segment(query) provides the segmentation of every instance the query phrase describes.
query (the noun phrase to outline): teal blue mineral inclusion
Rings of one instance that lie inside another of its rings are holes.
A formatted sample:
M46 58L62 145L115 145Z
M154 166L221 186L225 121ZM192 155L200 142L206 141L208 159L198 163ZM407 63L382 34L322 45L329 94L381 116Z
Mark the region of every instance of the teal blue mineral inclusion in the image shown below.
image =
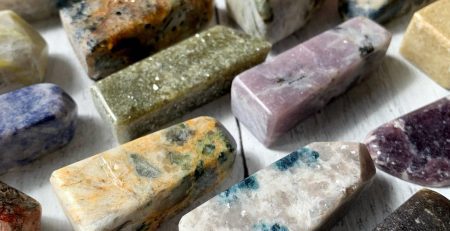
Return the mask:
M253 231L289 231L289 229L287 227L277 223L271 224L264 223L260 223L253 226Z
M254 191L258 190L259 186L259 184L255 175L252 175L237 184L236 184L223 192L219 194L220 201L224 203L224 204L228 204L236 201L239 199L238 194L243 191Z
M291 168L297 166L301 166L305 165L309 167L314 167L316 164L319 157L319 153L309 148L304 147L296 151L295 151L283 158L274 163L273 166L280 171L286 171Z

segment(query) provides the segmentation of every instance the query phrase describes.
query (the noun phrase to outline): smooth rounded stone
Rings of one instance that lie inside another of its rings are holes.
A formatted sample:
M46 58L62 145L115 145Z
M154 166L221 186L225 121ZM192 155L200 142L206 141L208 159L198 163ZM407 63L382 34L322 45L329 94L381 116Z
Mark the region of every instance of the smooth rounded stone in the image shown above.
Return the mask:
M0 231L41 231L41 205L36 200L12 187L0 181Z
M366 139L366 143L369 151L377 167L390 174L404 180L421 185L432 187L445 187L450 185L450 101L449 96L400 117L379 127L370 133Z
M313 143L292 153L245 179L183 216L179 224L179 231L216 230L228 230L232 231L245 230L265 231L270 230L286 231L291 230L303 231L308 230L329 230L347 211L352 201L371 181L375 174L375 168L366 147L362 144L357 143L336 142L332 143Z
M65 1L73 1L71 0L0 0L0 10L11 10L15 12L30 22L49 18L57 15L58 10L57 5L62 3Z
M0 173L4 173L9 169L27 164L43 155L57 150L66 145L73 138L75 129L77 109L76 105L72 98L68 95L57 85L44 83L46 84L38 84L23 88L15 91L0 95Z
M48 58L48 49L47 44L43 37L18 15L12 11L6 10L4 11L0 11L0 87L7 85L29 85L43 81L47 66Z
M239 0L226 0L228 13L240 26L244 31L251 35L263 38L273 43L276 43L302 27L309 21L313 13L323 4L324 0Z
M444 196L436 192L426 189L422 189L414 195L390 215L380 224L373 231L402 231L406 230L411 231L446 231L450 230L450 201Z
M143 137L117 147L55 171L52 175L50 180L65 212L76 231L112 230L156 230L161 222L188 206L199 197L212 190L227 177L230 172L235 159L236 143L226 129L216 120L210 117L198 117Z
M60 12L62 22L73 48L89 77L95 80L101 79L178 42L198 32L209 23L214 12L214 0L141 0L137 1L87 0L71 0L62 5Z
M408 13L417 10L435 0L339 0L339 11L342 16L346 19L359 16L363 16L371 19L380 23L386 23L395 18Z

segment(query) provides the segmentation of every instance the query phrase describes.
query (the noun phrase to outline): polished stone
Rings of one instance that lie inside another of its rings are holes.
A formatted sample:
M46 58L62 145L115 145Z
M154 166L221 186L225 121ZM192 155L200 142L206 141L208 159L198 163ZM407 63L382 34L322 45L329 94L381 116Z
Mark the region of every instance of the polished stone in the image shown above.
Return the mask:
M198 207L184 216L179 223L179 231L216 230L255 230L259 231L274 230L282 231L293 230L328 230L344 215L352 201L371 181L375 174L375 168L368 152L364 145L357 143L334 142L336 143L313 143L290 154L264 169L259 171Z
M265 145L271 145L281 136L300 122L326 105L332 98L337 97L377 68L383 60L391 38L391 33L370 20L362 17L358 17L350 20L311 39L281 54L270 61L257 66L240 74L233 82L231 93L231 101L233 114Z
M205 193L215 188L229 173L235 158L236 145L233 139L225 129L215 119L208 117L199 117L143 137L118 147L57 170L52 175L50 180L65 211L75 230L91 231L96 230L155 230L164 219L172 216Z
M58 10L57 5L65 1L70 1L68 0L0 0L0 10L11 10L15 12L28 21L32 22L49 18L57 15Z

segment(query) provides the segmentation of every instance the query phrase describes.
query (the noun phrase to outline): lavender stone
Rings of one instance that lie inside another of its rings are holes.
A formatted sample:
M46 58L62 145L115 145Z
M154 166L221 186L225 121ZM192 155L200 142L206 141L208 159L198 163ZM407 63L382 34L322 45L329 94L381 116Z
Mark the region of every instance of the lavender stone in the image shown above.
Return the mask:
M370 133L367 138L366 143L373 159L377 167L386 172L397 177L410 182L426 186L435 187L443 187L450 186L450 96L439 100L381 126Z
M384 57L391 38L391 33L370 20L362 17L358 17L348 21L335 28L325 32L283 53L271 61L264 63L245 72L236 77L232 85L232 110L235 116L262 142L266 145L270 145L279 137L307 117L323 107L333 98L343 93L351 86L379 66Z
M59 87L53 84L38 84L0 95L0 173L3 173L12 168L24 165L36 159L42 155L56 150L67 144L72 138L74 134L76 118L76 105L72 98L68 95Z

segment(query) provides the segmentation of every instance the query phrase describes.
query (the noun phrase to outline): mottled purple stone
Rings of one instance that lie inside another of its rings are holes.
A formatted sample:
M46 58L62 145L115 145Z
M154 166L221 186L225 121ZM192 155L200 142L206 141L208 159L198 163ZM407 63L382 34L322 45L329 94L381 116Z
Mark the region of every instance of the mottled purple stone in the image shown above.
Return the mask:
M418 184L431 187L444 187L450 185L450 98L446 97L385 124L376 129L369 134L366 141L369 151L377 167L390 174L407 181Z

